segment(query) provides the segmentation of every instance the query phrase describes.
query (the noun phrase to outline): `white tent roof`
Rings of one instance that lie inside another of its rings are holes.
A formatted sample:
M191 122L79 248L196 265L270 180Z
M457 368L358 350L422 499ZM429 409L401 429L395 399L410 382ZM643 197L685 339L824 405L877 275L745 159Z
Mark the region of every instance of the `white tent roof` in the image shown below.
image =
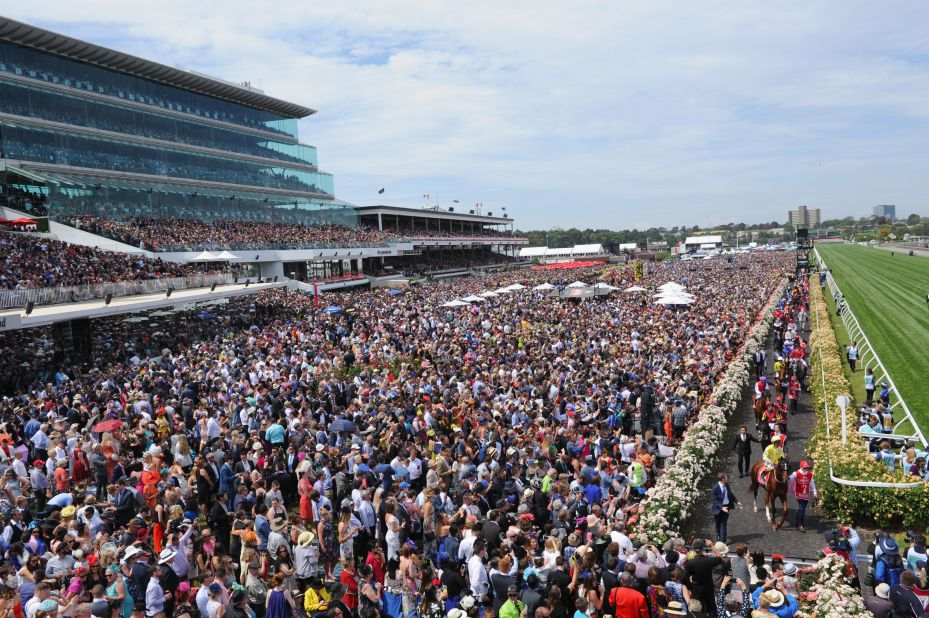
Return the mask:
M468 303L456 299L445 303L440 306L444 307L456 307L467 306Z
M667 297L660 298L655 301L655 304L670 305L688 305L694 302L695 300L676 296L669 296Z
M218 259L216 255L204 250L199 254L188 260L192 262L197 261L215 261Z
M541 284L536 286L532 288L533 290L540 291L551 290L555 289L555 286L549 283L543 283Z
M228 260L239 259L239 257L226 250L225 250L218 254L216 259Z
M502 287L495 290L494 291L497 295L504 294L508 294L513 292L514 291L506 287Z
M500 296L496 292L487 290L477 295L484 298L490 298Z
M661 290L675 289L680 290L685 289L684 286L678 283L669 281L657 287Z
M647 291L646 288L639 286L632 286L623 291L627 293L639 292L643 292Z
M579 281L575 281L567 286L569 288L579 288L588 287L587 284Z
M483 302L486 300L480 296L475 295L472 295L465 297L461 300L471 302Z
M514 291L522 290L526 287L518 283L515 283L505 288Z
M598 290L606 290L611 291L619 289L605 282L599 282L593 287Z
M721 235L706 235L704 236L692 236L686 238L684 244L687 245L716 244L721 244L723 240Z
M657 294L653 295L654 298L682 298L692 300L696 299L693 295L682 291L675 291L671 292L664 292Z

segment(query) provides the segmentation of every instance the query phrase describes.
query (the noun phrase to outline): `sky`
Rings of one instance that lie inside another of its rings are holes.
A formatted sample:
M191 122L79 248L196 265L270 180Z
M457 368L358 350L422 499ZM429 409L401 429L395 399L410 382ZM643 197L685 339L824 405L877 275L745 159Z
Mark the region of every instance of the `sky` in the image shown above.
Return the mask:
M484 213L508 211L519 229L586 227L617 229L786 221L787 210L801 204L822 208L823 218L869 215L874 204L896 204L898 216L929 213L929 3L919 1L747 2L475 0L466 3L437 0L243 1L160 0L156 3L107 0L0 2L0 14L173 66L179 66L237 82L249 81L270 95L319 110L300 124L301 141L318 146L320 169L334 173L337 196L355 204L436 205L468 209L481 202Z

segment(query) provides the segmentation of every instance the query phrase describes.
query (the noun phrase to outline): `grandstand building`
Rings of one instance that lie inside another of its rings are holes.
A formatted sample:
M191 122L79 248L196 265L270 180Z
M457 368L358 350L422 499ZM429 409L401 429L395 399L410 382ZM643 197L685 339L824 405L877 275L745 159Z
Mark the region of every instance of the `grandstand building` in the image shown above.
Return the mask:
M0 218L32 217L58 240L184 263L218 257L254 275L313 279L352 278L352 286L366 275L425 265L426 270L450 264L494 263L496 256L511 261L525 239L509 239L513 221L504 217L381 206L360 209L335 197L333 175L319 169L316 148L300 142L298 121L315 113L311 108L272 97L249 84L236 84L187 70L174 68L6 18L0 17ZM242 232L243 228L264 233L264 240ZM271 234L267 225L291 233ZM200 230L192 241L186 231Z

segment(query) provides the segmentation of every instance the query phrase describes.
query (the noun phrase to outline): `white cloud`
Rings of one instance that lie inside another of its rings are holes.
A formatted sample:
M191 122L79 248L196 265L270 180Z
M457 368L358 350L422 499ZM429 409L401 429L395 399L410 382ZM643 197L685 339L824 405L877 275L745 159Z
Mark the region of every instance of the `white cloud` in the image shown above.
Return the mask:
M828 217L863 212L874 203L897 202L899 212L926 212L925 146L929 92L929 41L923 33L929 5L910 1L887 6L858 2L751 4L717 1L696 3L586 1L561 3L520 0L509 2L348 1L335 3L203 2L116 3L111 0L74 3L55 1L4 5L4 14L157 60L260 85L267 92L320 110L300 125L304 141L319 146L321 167L335 173L339 197L364 204L378 200L376 189L386 185L388 201L417 205L424 193L508 208L521 227L564 225L622 227L784 219L787 209L801 203L822 207Z

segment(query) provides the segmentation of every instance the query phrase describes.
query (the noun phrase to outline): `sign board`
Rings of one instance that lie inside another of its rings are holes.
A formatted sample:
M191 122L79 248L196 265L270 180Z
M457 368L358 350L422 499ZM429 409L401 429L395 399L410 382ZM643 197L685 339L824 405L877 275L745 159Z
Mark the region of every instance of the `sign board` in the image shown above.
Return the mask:
M20 315L14 314L8 314L0 317L0 331L12 330L20 328L22 319Z

